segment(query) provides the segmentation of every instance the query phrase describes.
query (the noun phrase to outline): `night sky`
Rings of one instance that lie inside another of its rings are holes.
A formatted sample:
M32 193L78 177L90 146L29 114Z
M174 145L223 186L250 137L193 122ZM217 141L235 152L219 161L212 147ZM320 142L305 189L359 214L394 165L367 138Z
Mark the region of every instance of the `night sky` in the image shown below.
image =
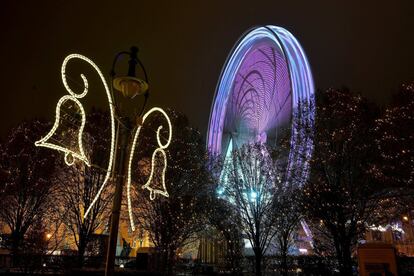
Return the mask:
M256 25L271 24L283 27L292 32L303 46L312 67L316 88L322 89L346 86L382 104L386 102L401 83L414 80L414 1L194 1L39 1L8 1L1 1L0 13L1 39L0 45L2 94L0 105L1 126L0 137L4 137L10 128L22 120L37 117L53 120L55 106L59 98L66 93L61 81L60 70L61 64L66 55L73 53L83 54L95 61L107 77L115 54L134 45L140 48L139 56L148 71L151 89L150 106L172 107L187 114L193 124L205 133L216 84L226 58L234 44L247 29ZM104 102L103 90L90 91L98 96L87 103L99 106Z

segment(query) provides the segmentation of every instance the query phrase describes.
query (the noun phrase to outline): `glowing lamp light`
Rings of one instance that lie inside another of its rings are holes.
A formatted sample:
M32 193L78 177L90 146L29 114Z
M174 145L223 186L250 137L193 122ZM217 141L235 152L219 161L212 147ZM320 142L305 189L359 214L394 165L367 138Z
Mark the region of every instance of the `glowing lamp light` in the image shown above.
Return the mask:
M308 252L309 251L305 248L299 248L299 252L302 254L307 254Z
M408 216L403 216L403 220L406 221L408 221Z
M113 84L114 88L122 93L124 97L133 98L138 95L142 95L146 93L148 90L149 86L147 82L138 78L130 76L121 76L123 77L118 77L114 79Z

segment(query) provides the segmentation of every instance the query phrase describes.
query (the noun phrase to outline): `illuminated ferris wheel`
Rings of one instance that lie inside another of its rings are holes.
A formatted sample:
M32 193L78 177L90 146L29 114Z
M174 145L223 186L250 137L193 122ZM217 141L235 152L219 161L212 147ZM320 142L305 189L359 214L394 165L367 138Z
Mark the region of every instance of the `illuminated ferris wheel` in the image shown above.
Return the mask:
M296 134L300 132L298 120L313 121L312 101L314 93L314 86L310 67L304 52L295 37L289 32L281 27L271 26L265 26L252 29L242 36L236 44L227 59L218 83L210 115L207 143L210 153L226 155L234 149L247 143L259 142L274 146L282 133L290 133L290 149L288 166L294 166L300 169L301 177L304 181L308 175L309 160L313 149L312 141L308 139L298 139Z

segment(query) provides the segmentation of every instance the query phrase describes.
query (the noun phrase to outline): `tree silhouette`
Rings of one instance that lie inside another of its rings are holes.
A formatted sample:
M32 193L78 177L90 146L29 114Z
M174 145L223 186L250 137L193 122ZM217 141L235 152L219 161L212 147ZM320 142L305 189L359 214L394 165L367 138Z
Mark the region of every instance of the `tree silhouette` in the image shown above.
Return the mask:
M133 202L134 208L134 214L137 219L138 227L149 233L150 239L162 257L160 269L167 273L172 274L178 252L197 239L197 235L205 226L207 215L210 190L213 189L210 174L207 167L207 156L200 132L190 126L187 117L171 110L166 110L171 120L173 128L172 141L167 150L167 157L168 163L165 180L169 197L157 196L154 200L150 201L148 191L140 189L147 180L149 175L151 155L156 146L155 133L159 125L165 124L163 117L155 115L147 120L143 127L136 150L135 156L139 157L137 169L133 174L134 188ZM156 164L156 170L154 174L154 185L162 190L161 179L161 169L164 164L159 160Z
M378 180L392 190L392 204L397 216L401 216L401 212L407 212L412 210L414 203L412 199L414 194L414 103L414 86L412 84L402 86L400 90L394 95L392 103L387 108L382 116L376 120L375 129L375 142L379 155L380 164L375 169L375 175Z
M1 172L0 191L0 222L7 226L10 231L10 248L13 255L19 254L23 246L28 234L34 226L43 224L50 218L52 207L54 203L55 188L53 184L53 177L55 170L55 162L56 158L55 154L34 146L34 142L48 129L48 125L37 120L22 123L12 130L4 143L0 146L0 168Z
M78 265L83 266L86 251L93 239L98 229L103 230L108 223L109 217L110 205L113 193L112 192L113 187L109 183L104 191L94 205L88 215L84 218L85 211L91 204L102 184L106 173L105 168L108 161L109 153L110 126L107 121L108 114L93 110L87 118L87 122L84 133L84 141L85 151L92 165L91 167L86 166L83 162L76 162L71 166L62 165L60 170L56 173L56 188L58 192L55 199L58 203L60 217L67 230L68 230L77 249ZM76 132L69 131L65 136L71 136L76 141Z
M289 183L280 188L277 195L276 194L277 199L275 202L275 213L276 219L274 227L276 228L276 234L275 236L277 249L281 259L281 269L282 275L288 275L289 267L288 260L289 250L295 245L297 231L299 230L301 220L303 219L303 215L301 205L301 199L302 191L301 187L293 185L293 183Z
M259 144L246 144L235 150L230 155L226 156L223 166L223 173L221 174L219 194L228 201L237 214L240 216L241 228L245 236L249 241L255 255L255 271L256 275L261 275L264 255L277 233L275 225L277 218L275 214L275 210L277 199L276 195L282 186L285 170L281 172L277 170L279 166L274 162L265 145Z
M352 262L351 255L359 239L364 234L367 224L371 223L381 211L378 207L379 200L383 197L380 188L374 180L373 172L377 161L375 143L373 143L373 125L376 114L366 100L359 96L352 95L348 90L328 90L317 95L315 130L314 143L315 147L311 165L311 175L304 188L303 204L305 213L310 223L314 228L314 245L324 244L325 248L334 248L338 262L341 275L352 275Z

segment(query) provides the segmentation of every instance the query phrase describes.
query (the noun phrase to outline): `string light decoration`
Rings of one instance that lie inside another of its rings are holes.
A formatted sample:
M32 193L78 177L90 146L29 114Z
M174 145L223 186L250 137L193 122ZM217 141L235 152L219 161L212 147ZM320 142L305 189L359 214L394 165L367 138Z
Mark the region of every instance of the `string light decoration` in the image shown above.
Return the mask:
M385 226L380 226L382 225L377 226L374 224L370 226L367 227L371 230L375 231L386 232L388 230L399 232L403 234L406 232L397 224L388 224Z
M79 54L71 54L65 58L62 64L61 71L62 81L65 88L70 95L63 96L58 102L56 107L55 122L52 128L46 136L35 142L36 146L49 148L63 152L65 155L65 163L69 166L73 165L76 160L77 159L83 162L88 166L91 166L90 162L85 154L82 139L83 141L83 132L86 121L86 114L82 105L78 99L84 98L88 94L89 85L86 77L82 74L79 76L82 77L84 89L82 93L78 94L73 91L67 83L66 72L66 67L68 62L73 59L79 59L86 62L93 67L98 74L103 85L104 86L108 102L110 112L111 130L111 140L108 164L103 182L100 188L92 202L86 211L84 217L88 215L91 209L98 199L109 179L112 171L115 145L115 115L113 102L108 85L102 73L96 64L88 58ZM59 126L60 121L61 107L63 103L68 101L73 101L79 108L81 115L81 124L78 135L78 139L79 153L71 149L49 142L50 138L54 135Z
M83 162L88 166L91 166L91 162L87 157L83 145L83 135L86 122L86 114L83 106L79 100L83 98L87 95L89 87L87 78L82 73L80 76L83 82L83 91L79 94L73 91L67 83L66 72L67 63L72 59L79 59L86 62L94 68L98 74L105 89L110 112L111 130L111 141L108 164L103 182L92 202L84 214L84 218L86 218L94 205L99 198L111 175L114 161L115 143L115 113L113 100L107 83L102 73L96 64L88 58L79 54L71 54L64 59L61 70L62 81L66 90L71 95L65 95L58 101L55 112L55 121L53 127L46 136L35 142L36 146L49 148L63 152L65 155L64 159L66 164L70 166L74 164L77 159ZM135 231L134 223L132 213L130 190L131 184L131 168L137 140L141 129L147 117L155 112L159 112L166 118L168 125L168 137L167 142L163 144L161 140L161 131L164 126L159 126L156 137L158 146L152 154L151 171L148 181L141 187L150 191L150 199L154 200L157 194L168 197L169 195L165 185L165 176L167 165L167 158L165 150L171 143L172 135L172 127L170 119L164 110L158 107L154 107L147 112L143 117L142 122L137 128L134 137L129 157L127 183L127 188L128 208L132 231ZM53 143L49 141L59 127L61 120L61 106L68 101L73 101L80 110L81 118L81 124L78 135L78 151L59 145ZM150 187L153 181L155 166L155 161L158 155L163 159L163 168L161 177L163 190Z
M135 226L132 211L131 197L130 193L131 187L131 177L132 163L136 146L137 141L142 127L147 117L154 112L160 112L165 118L168 124L168 138L166 143L164 145L161 141L161 137L160 132L163 126L159 126L157 130L157 140L158 148L154 150L152 155L151 166L151 170L150 175L146 183L142 185L142 189L146 189L150 191L150 199L154 200L157 194L167 197L169 197L169 194L166 188L165 181L165 174L167 166L167 159L165 149L170 145L172 137L172 125L170 119L164 110L158 107L154 107L146 113L143 117L142 122L138 127L135 133L133 140L129 157L128 167L127 182L127 195L128 209L131 227L132 231L135 231ZM161 155L163 159L163 164L164 164L161 177L162 186L163 190L152 188L151 185L153 178L154 174L155 162L157 155Z

